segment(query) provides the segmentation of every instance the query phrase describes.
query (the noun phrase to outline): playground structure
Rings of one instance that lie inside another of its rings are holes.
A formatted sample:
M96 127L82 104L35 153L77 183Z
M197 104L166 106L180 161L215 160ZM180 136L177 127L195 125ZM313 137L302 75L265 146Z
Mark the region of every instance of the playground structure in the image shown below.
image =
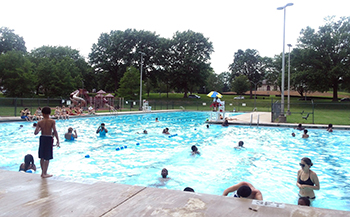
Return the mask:
M90 102L90 99L87 93L89 93L84 89L78 89L80 90L76 90L70 94L70 99L73 103L73 105L77 105L82 107L86 107Z
M74 106L87 107L88 105L92 105L95 109L109 108L114 108L114 99L115 97L113 95L102 90L98 91L96 96L92 97L88 95L88 91L84 89L78 89L80 90L76 90L70 94L70 99L73 103Z

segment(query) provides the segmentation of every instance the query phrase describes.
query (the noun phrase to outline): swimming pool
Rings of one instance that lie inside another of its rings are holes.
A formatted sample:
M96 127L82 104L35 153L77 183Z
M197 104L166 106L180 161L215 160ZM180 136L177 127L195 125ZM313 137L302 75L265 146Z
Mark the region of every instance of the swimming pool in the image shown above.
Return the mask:
M211 114L207 112L171 112L169 113L156 113L80 118L63 121L57 121L57 127L61 142L61 148L54 148L54 159L50 162L49 173L62 178L72 178L77 181L98 180L126 184L182 190L188 186L194 188L195 192L221 195L226 188L241 181L248 181L261 191L265 200L286 203L296 204L298 190L295 183L301 157L310 157L315 165L311 168L318 174L321 187L320 191L315 191L317 199L311 205L318 207L350 211L350 155L348 139L350 132L337 130L332 133L323 130L309 129L310 139L301 139L301 132L286 128L237 126L223 127L219 125L212 125L207 130L205 121ZM22 122L11 123L0 124L0 169L16 171L23 160L24 155L29 153L34 156L37 167L41 166L37 157L38 137L33 134L34 130L32 123ZM64 141L64 134L70 125L78 131L78 139L72 142ZM110 131L106 137L100 137L94 133L101 122L106 123L106 128ZM163 167L168 168L170 180L166 183L159 181L160 173ZM190 156L190 147L195 144L201 152L201 156ZM245 148L240 150L234 149L240 140L244 141ZM167 126L171 134L176 136L170 137L161 133ZM154 120L157 116L161 120L157 124ZM127 146L126 149L115 151L122 146ZM141 133L145 129L149 131L147 135ZM297 133L296 137L290 137L292 132ZM24 127L20 128L21 123Z

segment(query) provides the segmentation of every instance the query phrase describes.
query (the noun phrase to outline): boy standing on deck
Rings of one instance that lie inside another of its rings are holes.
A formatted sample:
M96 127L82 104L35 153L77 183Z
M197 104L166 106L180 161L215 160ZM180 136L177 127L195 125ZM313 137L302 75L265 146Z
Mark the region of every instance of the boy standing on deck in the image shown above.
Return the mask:
M34 134L37 135L41 130L41 133L39 145L39 150L38 152L40 160L40 163L42 171L41 177L44 178L48 178L53 176L49 174L47 174L48 167L50 158L51 159L53 159L53 139L52 134L56 137L57 141L56 147L57 145L59 148L59 140L58 135L56 130L55 121L49 117L51 113L51 111L50 107L45 107L42 109L43 119L44 120L39 121L37 124Z

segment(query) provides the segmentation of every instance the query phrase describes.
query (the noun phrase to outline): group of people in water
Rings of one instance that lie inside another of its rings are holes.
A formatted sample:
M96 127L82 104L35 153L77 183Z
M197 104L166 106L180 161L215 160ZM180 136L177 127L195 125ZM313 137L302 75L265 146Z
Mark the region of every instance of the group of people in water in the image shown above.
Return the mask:
M59 147L59 140L55 125L55 121L50 118L51 110L49 107L44 107L42 110L39 108L41 112L42 118L35 127L35 135L41 132L41 135L39 141L39 154L41 169L42 171L41 178L47 178L52 176L47 173L49 162L53 157L52 149L53 145L53 137L56 137L57 144L55 145ZM297 173L297 180L296 185L299 189L299 197L298 205L310 205L310 201L316 199L314 191L320 189L320 184L317 175L311 168L313 165L311 159L305 157L301 159L299 164L301 168ZM241 182L225 189L222 196L227 196L231 193L234 193L234 197L254 199L259 200L263 200L263 194L250 183L246 182ZM24 162L20 166L19 171L30 172L36 171L36 167L34 163L34 159L32 155L29 154L24 157ZM65 140L73 140L79 137L77 133L72 127L68 127L68 131L65 135ZM101 123L96 132L102 136L109 132L108 131L104 123ZM200 155L200 153L197 146L193 145L191 148L191 156ZM168 178L168 172L165 167L161 172L161 174L163 179ZM305 134L307 135L307 131L300 123L296 129L300 130L304 130L303 139ZM237 148L243 148L243 141L239 141ZM183 190L194 192L193 188L187 187ZM169 129L165 128L162 134L169 134ZM332 132L332 124L329 124L327 131ZM23 110L23 115L29 118L26 109ZM148 134L145 129L143 133ZM159 122L158 117L155 122ZM63 107L60 112L65 108ZM209 128L208 124L206 128ZM59 111L58 107L56 110Z
M299 189L298 195L299 197L298 201L298 205L306 206L310 206L310 202L316 198L314 190L320 190L320 184L316 173L310 169L313 165L310 158L305 157L301 159L299 164L301 168L297 173L297 180L296 185ZM227 196L232 192L233 197L240 198L245 198L259 200L263 200L263 196L260 190L256 189L251 183L243 181L236 184L225 189L222 195ZM171 179L168 176L168 171L165 167L161 171L162 180L160 180L163 184ZM192 146L192 155L199 154L198 150L196 146ZM183 190L186 191L195 192L193 188L187 187ZM241 140L239 146L243 146L243 142Z

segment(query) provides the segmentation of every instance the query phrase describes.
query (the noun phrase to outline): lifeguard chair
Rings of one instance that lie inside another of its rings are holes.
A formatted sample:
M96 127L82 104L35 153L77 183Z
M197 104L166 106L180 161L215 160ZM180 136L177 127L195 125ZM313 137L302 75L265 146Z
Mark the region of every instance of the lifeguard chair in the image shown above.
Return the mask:
M223 121L225 118L225 101L221 101L218 106L215 112L214 110L211 114L211 120L213 120L217 121L221 120L220 117L222 112Z
M151 111L151 105L150 107L148 101L144 100L143 101L142 111L148 112L146 111Z

